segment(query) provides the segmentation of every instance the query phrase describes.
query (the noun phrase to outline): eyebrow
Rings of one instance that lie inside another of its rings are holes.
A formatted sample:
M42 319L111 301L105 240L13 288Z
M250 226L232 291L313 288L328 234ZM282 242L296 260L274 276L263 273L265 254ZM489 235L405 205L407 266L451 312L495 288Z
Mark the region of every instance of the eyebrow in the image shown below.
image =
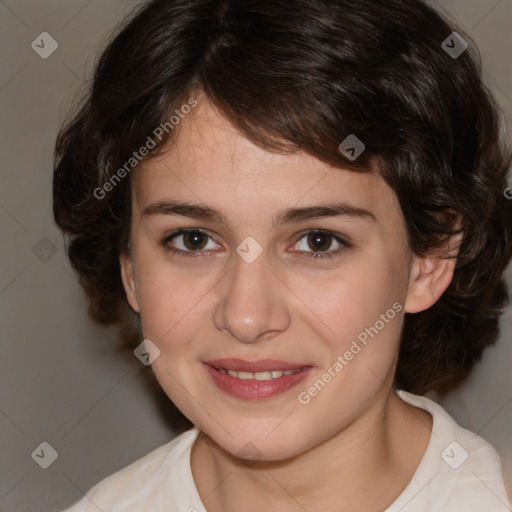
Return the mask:
M377 220L373 213L368 210L346 203L340 202L321 205L297 208L290 208L283 211L274 219L274 226L284 225L290 223L298 223L312 219L325 218L339 216L343 216L370 221L377 222ZM149 217L157 215L166 215L187 217L193 219L222 223L227 225L226 219L220 211L200 204L194 204L185 202L169 201L160 201L149 205L143 210L142 217Z

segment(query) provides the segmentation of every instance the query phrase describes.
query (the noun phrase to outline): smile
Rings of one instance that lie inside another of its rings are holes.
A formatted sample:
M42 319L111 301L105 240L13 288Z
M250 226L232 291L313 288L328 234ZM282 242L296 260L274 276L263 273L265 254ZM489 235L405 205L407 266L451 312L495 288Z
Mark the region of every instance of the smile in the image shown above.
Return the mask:
M254 362L243 361L238 359L222 359L224 360L209 361L202 364L218 390L237 398L254 401L271 398L284 393L288 390L296 386L308 376L313 369L312 366L269 360Z
M226 374L226 373L232 377L244 380L251 380L251 379L263 381L264 380L266 381L279 378L293 374L301 371L304 368L293 370L273 370L258 372L250 372L242 371L228 370L221 368L216 369L221 373Z

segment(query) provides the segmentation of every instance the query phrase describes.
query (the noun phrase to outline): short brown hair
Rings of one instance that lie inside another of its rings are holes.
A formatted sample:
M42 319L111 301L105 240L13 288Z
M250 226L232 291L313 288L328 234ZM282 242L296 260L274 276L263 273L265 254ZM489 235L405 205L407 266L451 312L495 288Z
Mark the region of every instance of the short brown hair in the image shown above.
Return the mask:
M97 193L153 134L193 94L204 93L244 136L268 150L289 152L303 150L328 163L366 173L374 156L381 162L381 176L396 193L405 220L411 250L422 256L441 246L448 235L456 232L450 211L460 213L464 220L463 237L452 282L437 303L426 311L405 315L396 379L396 387L420 394L433 390L443 394L461 383L481 356L483 349L497 340L499 316L508 299L503 273L512 253L512 203L503 196L511 156L500 140L499 112L482 79L480 57L470 38L457 28L470 47L459 56L450 55L442 41L455 45L454 27L420 0L156 0L144 3L105 48L97 66L91 88L82 105L58 136L53 186L55 221L66 235L69 258L90 300L90 315L101 324L119 324L121 338L132 348L142 340L139 317L128 305L120 276L118 256L129 251L130 203L130 179L118 180L100 200ZM355 161L338 149L341 142L354 133L367 148ZM178 130L166 130L148 159L178 134Z

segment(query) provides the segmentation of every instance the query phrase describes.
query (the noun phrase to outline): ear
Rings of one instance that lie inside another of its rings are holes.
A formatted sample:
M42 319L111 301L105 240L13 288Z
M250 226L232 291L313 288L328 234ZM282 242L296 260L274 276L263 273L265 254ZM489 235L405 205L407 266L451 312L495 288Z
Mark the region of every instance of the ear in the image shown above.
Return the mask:
M457 261L454 257L458 254L463 233L462 232L450 236L443 247L434 254L423 256L414 255L411 270L408 292L405 303L404 312L409 313L415 313L426 310L437 302L452 281L455 268ZM462 224L462 218L459 214L455 227L460 230Z
M127 299L130 305L134 311L139 313L140 310L136 293L136 289L134 276L133 263L132 257L126 254L122 254L119 258L121 276Z

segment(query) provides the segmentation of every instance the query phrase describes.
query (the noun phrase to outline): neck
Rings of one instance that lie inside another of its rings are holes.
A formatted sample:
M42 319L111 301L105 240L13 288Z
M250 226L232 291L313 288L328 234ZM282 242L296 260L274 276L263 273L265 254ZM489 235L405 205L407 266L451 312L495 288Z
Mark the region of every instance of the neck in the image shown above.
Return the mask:
M200 495L208 512L250 511L272 509L283 511L310 510L349 510L353 512L366 512L370 510L383 510L393 503L410 481L423 456L430 438L432 419L429 413L405 403L392 391L385 389L364 411L348 425L308 451L286 460L249 463L234 457L201 432L192 448L191 462L194 479Z

